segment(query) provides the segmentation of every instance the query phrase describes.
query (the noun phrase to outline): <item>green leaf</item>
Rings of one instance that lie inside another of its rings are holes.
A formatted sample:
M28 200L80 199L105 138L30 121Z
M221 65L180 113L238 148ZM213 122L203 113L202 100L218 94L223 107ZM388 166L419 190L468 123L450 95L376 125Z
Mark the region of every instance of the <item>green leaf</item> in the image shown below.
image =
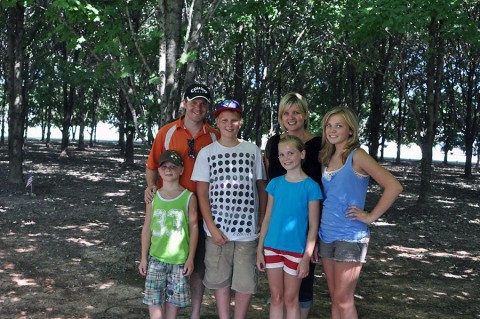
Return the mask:
M132 75L131 74L131 73L126 71L122 71L121 73L120 71L119 77L122 78L126 78Z
M151 84L155 84L155 85L160 83L160 77L156 75L153 75L149 78L148 83Z
M179 64L182 65L187 63L196 59L197 55L197 51L193 51L185 54L186 53L182 54L182 55L178 61Z

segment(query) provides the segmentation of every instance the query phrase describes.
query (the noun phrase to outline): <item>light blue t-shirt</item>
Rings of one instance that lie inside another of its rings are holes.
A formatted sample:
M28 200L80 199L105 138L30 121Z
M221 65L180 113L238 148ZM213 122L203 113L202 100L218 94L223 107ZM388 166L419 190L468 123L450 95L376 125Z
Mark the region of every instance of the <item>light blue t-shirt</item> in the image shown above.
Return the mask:
M369 235L369 231L366 224L357 220L353 221L346 217L346 213L351 205L364 209L369 180L369 176L360 174L354 171L352 165L354 149L349 155L344 165L338 170L330 172L325 168L322 177L322 181L325 197L323 204L322 218L320 226L319 235L320 239L328 244L338 240L347 241L359 241Z
M308 228L308 217L309 213L308 206L309 202L323 199L322 193L319 185L310 177L298 182L290 182L285 179L285 175L272 179L267 186L266 190L274 199L269 227L264 242L264 247L268 247L289 252L304 253L306 243Z

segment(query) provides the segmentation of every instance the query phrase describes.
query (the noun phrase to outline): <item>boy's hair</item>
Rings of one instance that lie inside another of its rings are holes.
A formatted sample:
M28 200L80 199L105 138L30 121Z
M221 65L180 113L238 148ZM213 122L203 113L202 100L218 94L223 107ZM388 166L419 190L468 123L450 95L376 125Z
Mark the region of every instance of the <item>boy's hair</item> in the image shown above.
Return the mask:
M290 135L286 135L282 137L281 137L278 144L279 145L283 143L292 143L297 149L300 152L304 151L306 148L305 144L301 139L296 136Z
M354 111L350 108L346 107L336 107L331 110L324 115L322 122L322 146L321 150L319 154L319 160L321 164L327 166L331 158L335 151L335 146L328 141L326 131L327 123L332 115L342 115L352 133L349 137L346 145L344 149L341 154L343 164L345 163L349 153L360 146L359 137L359 125L357 116Z
M279 104L278 117L278 123L282 129L282 130L286 130L283 124L282 120L282 116L285 111L295 105L297 105L302 112L307 117L304 124L304 128L307 129L309 125L308 107L308 103L304 97L300 94L295 92L291 92L283 96Z

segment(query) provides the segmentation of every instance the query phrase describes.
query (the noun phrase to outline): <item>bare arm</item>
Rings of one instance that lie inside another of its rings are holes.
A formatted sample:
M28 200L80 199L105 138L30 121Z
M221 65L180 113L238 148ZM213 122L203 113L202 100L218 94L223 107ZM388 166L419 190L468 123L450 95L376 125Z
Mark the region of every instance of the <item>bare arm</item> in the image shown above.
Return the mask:
M267 193L265 189L266 189L267 181L265 180L257 180L256 183L259 199L259 213L258 220L257 233L258 233L262 224L266 209L267 203Z
M194 269L194 261L196 249L198 242L199 231L198 226L198 211L197 198L193 193L189 201L188 210L188 214L189 220L188 218L189 228L189 253L188 258L185 264L184 271L184 276L190 276Z
M204 221L212 237L213 242L217 245L223 245L228 239L215 225L211 211L209 199L209 183L207 182L197 181L197 190L198 202L201 213Z
M150 245L151 235L150 227L151 221L151 209L152 211L151 203L147 204L146 203L145 218L144 223L142 228L141 237L141 259L140 264L138 268L141 275L146 277L147 272L148 262L148 258Z
M259 238L259 241L257 247L257 259L256 263L259 270L263 272L265 269L265 262L263 248L264 250L264 243L265 237L268 231L272 210L274 198L268 193L268 198L265 213L261 227Z
M298 277L301 278L306 277L309 273L309 264L315 248L317 237L319 225L319 220L320 200L315 200L308 203L308 229L307 240L305 249L304 254L298 268Z
M147 186L144 192L144 199L146 203L151 203L153 199L154 194L157 190L157 181L159 177L158 172L157 170L153 170L146 168L146 170L145 174L146 178Z
M396 178L388 171L380 165L369 155L362 149L359 149L355 153L353 158L354 162L353 167L358 172L365 173L369 175L383 188L383 192L379 200L370 213L363 211L356 207L351 207L346 215L354 220L359 220L369 225L383 215L392 205L403 190L402 186Z
M264 156L264 163L267 174L268 176L269 162L269 153L266 149L265 151L264 154L263 158Z

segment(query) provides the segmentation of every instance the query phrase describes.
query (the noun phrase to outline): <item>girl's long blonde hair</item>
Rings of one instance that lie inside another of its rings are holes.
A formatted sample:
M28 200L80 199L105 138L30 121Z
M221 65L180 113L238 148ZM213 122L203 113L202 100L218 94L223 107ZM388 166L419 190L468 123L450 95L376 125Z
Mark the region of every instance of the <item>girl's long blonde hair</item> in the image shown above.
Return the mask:
M326 129L327 123L331 116L341 114L352 132L353 133L349 137L346 145L341 154L342 159L342 163L345 164L347 158L349 153L354 149L360 147L359 136L359 125L357 116L353 110L347 107L336 107L331 110L324 115L322 122L322 146L321 150L319 154L319 160L324 166L328 166L330 160L336 149L334 145L329 142L326 136Z

